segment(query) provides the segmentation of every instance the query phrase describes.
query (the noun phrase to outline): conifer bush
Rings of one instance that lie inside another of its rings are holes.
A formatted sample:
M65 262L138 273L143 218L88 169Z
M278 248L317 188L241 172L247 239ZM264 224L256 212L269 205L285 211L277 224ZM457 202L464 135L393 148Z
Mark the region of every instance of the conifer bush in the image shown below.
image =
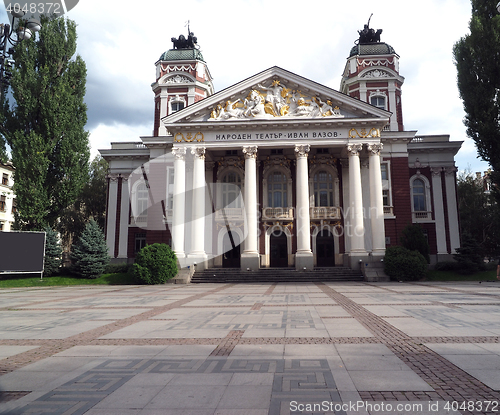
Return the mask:
M137 279L146 284L161 284L176 276L178 270L177 265L177 259L175 254L167 244L154 243L156 244L147 245L137 254L133 268L134 275Z
M44 268L43 277L49 277L57 273L62 263L62 250L58 236L56 232L49 227L45 229L46 236L45 249L44 264Z
M82 277L91 279L96 278L103 274L109 261L108 250L103 233L95 221L91 220L87 225L75 244L72 247L71 258L74 263L72 267L72 272Z
M414 281L422 279L427 275L428 265L426 260L422 254L416 250L412 251L401 246L394 246L386 249L384 261L384 271L392 280L403 281Z

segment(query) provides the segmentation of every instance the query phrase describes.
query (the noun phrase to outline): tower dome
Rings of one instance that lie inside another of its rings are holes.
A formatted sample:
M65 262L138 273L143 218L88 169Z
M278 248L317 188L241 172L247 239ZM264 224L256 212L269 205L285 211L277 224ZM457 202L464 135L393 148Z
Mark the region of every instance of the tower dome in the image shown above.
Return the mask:
M348 95L361 100L384 110L391 112L390 123L385 129L392 131L404 131L401 98L401 88L405 79L399 73L399 56L391 45L380 41L382 29L375 30L369 27L371 17L362 30L358 30L359 37L350 51L344 71L340 91Z
M359 43L352 47L349 57L360 55L382 55L397 54L392 46L386 43L382 42L374 42L370 43L362 43L364 44Z

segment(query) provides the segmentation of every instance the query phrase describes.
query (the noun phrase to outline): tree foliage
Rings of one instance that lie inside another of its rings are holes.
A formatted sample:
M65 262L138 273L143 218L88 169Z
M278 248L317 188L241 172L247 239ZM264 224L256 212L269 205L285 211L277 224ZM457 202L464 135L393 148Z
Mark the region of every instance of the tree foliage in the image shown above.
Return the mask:
M86 65L80 56L74 57L76 50L76 24L62 17L51 20L42 16L42 28L37 39L25 40L16 46L14 55L15 63L11 83L14 105L5 104L5 118L2 124L2 134L10 148L12 161L16 168L14 189L17 200L16 222L19 228L27 230L41 229L48 225L53 226L63 210L74 202L87 179L89 151L88 134L84 129L87 119L84 100L86 79Z
M109 261L108 250L103 233L96 222L91 219L72 248L71 258L74 263L72 267L72 271L79 276L86 278L98 278L104 271Z
M63 211L57 226L62 238L64 251L69 251L72 243L82 232L86 225L91 219L95 220L101 229L104 229L105 223L106 197L106 177L108 170L108 162L98 155L94 159L90 164L87 180L75 202Z
M463 37L454 45L453 53L458 74L457 78L458 86L466 114L464 122L467 129L467 135L474 140L480 157L493 167L492 180L500 186L500 51L500 16L496 8L497 0L471 0L472 6L472 15L469 26L471 33Z
M49 227L45 228L46 236L45 248L44 265L44 270L43 275L47 277L51 276L58 272L62 262L62 251L58 237L57 233Z
M483 180L478 179L470 171L459 174L457 181L457 191L458 205L462 238L464 244L464 235L469 240L475 241L474 245L479 252L478 253L482 258L487 257L494 257L500 254L500 205L496 203L491 193L485 191Z

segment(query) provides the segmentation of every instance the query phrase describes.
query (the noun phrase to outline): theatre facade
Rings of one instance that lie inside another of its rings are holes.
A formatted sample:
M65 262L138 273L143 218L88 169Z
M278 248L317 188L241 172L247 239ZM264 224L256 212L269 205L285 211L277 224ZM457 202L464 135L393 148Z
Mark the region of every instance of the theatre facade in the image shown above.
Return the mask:
M402 90L404 79L399 73L399 56L391 46L361 33L360 39L349 53L339 91L278 67L272 67L219 92L214 91L211 74L192 34L174 41L174 48L164 53L156 63L156 82L152 85L155 103L153 135L136 142L112 142L111 149L99 150L109 164L106 235L110 256L116 261L133 261L137 252L146 244L161 242L172 245L182 267L197 265L197 269L224 267L248 270L271 267L290 267L300 271L323 267L347 266L358 269L360 262L381 262L387 247L399 244L402 230L410 223L419 223L428 237L433 262L448 259L460 245L457 205L455 156L462 143L450 140L448 135L422 136L403 127Z

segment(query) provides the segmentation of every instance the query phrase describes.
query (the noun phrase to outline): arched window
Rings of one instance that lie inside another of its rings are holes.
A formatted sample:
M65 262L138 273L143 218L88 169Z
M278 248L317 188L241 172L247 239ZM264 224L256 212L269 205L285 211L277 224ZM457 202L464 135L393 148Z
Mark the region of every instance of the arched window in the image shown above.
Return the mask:
M427 211L426 195L425 184L422 179L414 179L412 185L413 207L413 212L418 212Z
M229 172L223 177L222 182L222 207L229 208L241 208L241 197L237 197L241 194L241 177L235 172Z
M288 207L287 198L287 180L286 175L279 171L275 171L268 175L268 207Z
M333 180L332 175L328 172L324 170L321 170L314 175L314 199L316 207L333 207L334 205Z

